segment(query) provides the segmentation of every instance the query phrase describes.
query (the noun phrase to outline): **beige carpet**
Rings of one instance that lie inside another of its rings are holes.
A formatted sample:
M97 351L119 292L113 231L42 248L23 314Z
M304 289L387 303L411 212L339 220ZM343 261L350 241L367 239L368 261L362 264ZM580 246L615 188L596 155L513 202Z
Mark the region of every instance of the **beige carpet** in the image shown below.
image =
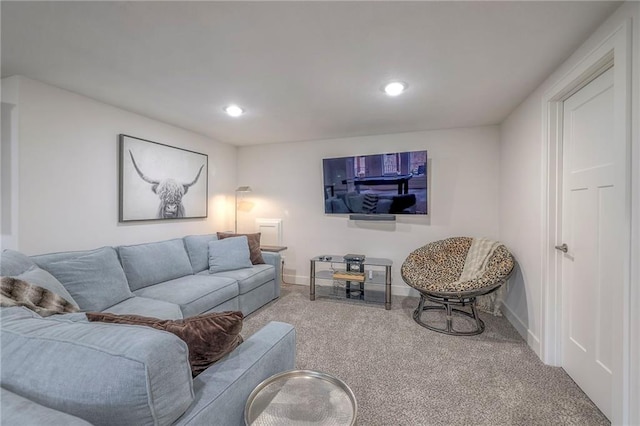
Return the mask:
M487 327L483 334L471 337L448 336L422 328L412 320L411 314L418 301L414 298L393 298L393 309L386 312L382 306L322 299L311 302L308 297L308 286L284 285L281 297L245 319L243 336L247 337L268 322L274 320L286 322L295 326L297 333L297 368L327 372L344 380L354 391L359 405L358 426L380 425L608 425L608 421L562 369L544 365L506 319L480 314Z

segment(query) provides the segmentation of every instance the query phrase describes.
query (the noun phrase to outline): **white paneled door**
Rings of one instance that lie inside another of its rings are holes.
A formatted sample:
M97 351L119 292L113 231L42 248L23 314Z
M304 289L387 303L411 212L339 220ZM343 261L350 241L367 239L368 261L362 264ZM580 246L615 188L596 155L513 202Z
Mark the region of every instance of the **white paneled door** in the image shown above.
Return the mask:
M562 366L607 417L611 418L613 359L623 348L614 346L622 341L615 333L620 333L621 325L613 322L614 312L621 309L614 298L616 286L623 286L623 252L624 194L620 180L621 161L613 144L614 118L614 89L613 68L610 68L564 102L563 125L563 156L562 233L564 246L555 247L563 251L562 272Z

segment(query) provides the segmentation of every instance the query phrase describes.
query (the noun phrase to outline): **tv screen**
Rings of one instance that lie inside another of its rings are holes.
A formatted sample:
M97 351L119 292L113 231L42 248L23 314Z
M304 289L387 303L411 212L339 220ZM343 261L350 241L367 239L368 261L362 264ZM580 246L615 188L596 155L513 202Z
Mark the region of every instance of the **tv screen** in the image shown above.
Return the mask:
M393 153L323 159L324 202L325 214L404 214L427 215L427 150Z

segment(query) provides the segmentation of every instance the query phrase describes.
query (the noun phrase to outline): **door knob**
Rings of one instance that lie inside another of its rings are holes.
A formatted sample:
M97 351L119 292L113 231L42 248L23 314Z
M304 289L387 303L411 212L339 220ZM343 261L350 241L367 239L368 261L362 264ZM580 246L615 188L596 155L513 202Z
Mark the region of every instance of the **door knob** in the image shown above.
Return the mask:
M556 249L563 252L563 253L567 253L568 251L568 247L566 243L561 244L563 245L556 245L555 248Z

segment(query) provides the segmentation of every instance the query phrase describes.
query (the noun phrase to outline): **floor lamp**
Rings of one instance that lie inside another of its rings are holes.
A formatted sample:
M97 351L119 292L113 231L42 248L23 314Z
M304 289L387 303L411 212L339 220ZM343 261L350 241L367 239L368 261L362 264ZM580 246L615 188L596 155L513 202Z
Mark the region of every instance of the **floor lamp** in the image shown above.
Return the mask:
M238 229L238 193L247 193L252 192L252 190L250 186L239 186L235 191L235 224L234 233L236 233L237 235Z

